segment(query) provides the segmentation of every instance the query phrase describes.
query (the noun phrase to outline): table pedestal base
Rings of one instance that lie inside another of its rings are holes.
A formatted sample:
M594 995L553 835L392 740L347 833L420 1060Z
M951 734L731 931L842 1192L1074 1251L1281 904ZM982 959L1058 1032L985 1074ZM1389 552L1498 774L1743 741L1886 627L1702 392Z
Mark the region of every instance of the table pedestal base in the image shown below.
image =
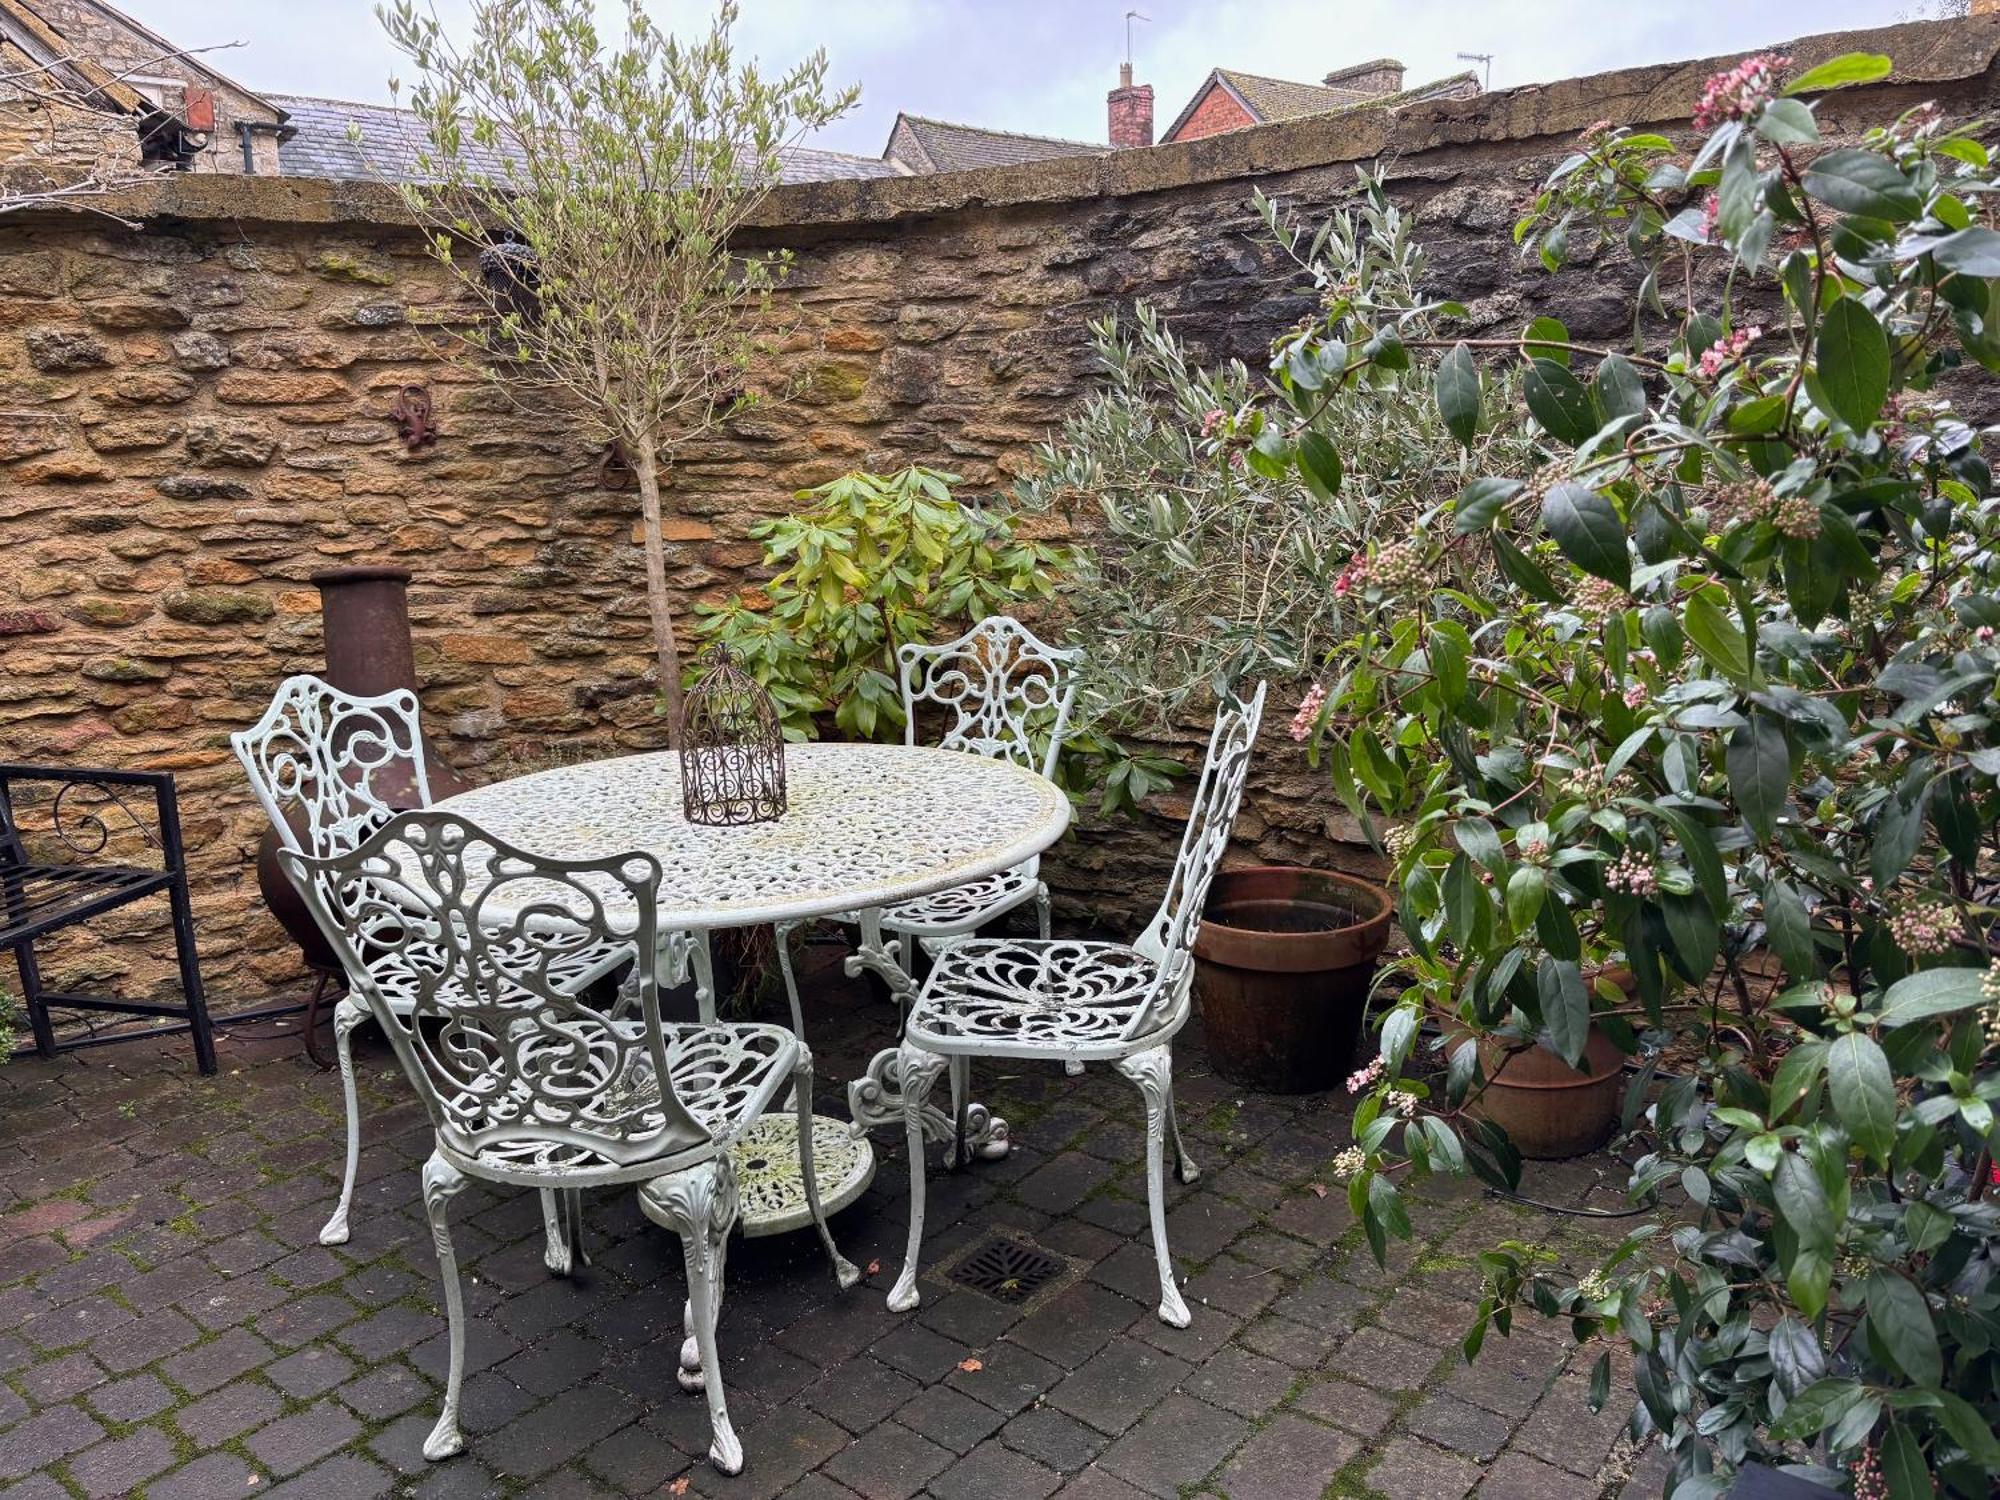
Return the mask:
M858 1137L875 1128L904 1128L903 1103L897 1048L883 1049L872 1058L864 1075L847 1085L853 1133ZM970 1157L986 1160L1004 1159L1012 1149L1008 1123L982 1103L970 1102L965 1107L965 1146ZM920 1112L926 1141L950 1145L956 1141L957 1128L951 1115L927 1101ZM944 1163L948 1168L956 1164L947 1150Z
M741 1233L746 1237L760 1237L812 1226L799 1163L796 1117L788 1113L761 1116L730 1149L739 1191ZM870 1142L856 1138L845 1122L831 1117L814 1116L812 1144L816 1184L824 1213L829 1216L857 1200L873 1180L877 1163Z

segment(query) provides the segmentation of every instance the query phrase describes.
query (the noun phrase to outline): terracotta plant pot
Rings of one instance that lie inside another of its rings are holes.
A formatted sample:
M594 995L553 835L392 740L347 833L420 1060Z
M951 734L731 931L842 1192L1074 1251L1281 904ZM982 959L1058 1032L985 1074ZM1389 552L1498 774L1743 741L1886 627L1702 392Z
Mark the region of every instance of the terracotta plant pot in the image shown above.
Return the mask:
M1492 1037L1479 1041L1481 1070L1490 1081L1472 1111L1502 1128L1524 1157L1543 1160L1565 1159L1593 1151L1608 1141L1618 1122L1623 1084L1624 1053L1593 1024L1588 1035L1581 1069L1570 1067L1560 1056L1538 1044L1523 1046Z
M1351 876L1292 867L1258 867L1219 873L1211 889L1195 945L1195 993L1204 1024L1210 1060L1223 1078L1246 1087L1277 1093L1302 1093L1334 1088L1351 1066L1376 962L1388 938L1394 903L1386 888Z

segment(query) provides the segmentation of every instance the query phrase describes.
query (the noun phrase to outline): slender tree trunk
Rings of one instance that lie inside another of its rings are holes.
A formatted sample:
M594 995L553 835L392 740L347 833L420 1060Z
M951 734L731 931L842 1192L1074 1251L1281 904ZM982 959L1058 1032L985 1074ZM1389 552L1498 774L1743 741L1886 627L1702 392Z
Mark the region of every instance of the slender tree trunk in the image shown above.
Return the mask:
M670 748L679 750L682 738L681 658L674 626L666 576L660 492L656 453L650 439L633 442L632 463L641 495L648 604L655 642L660 687L665 700Z

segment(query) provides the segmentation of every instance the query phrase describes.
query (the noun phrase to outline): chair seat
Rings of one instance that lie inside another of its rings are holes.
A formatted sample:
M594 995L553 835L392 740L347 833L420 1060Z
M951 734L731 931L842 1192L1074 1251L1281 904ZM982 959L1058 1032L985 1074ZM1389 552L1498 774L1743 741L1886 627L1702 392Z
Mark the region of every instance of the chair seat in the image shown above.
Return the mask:
M1032 862L957 886L882 909L882 925L887 930L921 936L955 936L970 932L1032 899L1040 887L1036 865Z
M906 1040L935 1052L1014 1057L1114 1055L1131 1049L1130 1026L1153 992L1159 967L1151 957L1125 944L1057 939L968 940L948 946L938 956L906 1023Z
M675 1093L711 1139L691 1149L684 1140L661 1139L659 1150L647 1153L648 1140L664 1131L658 1080L644 1059L645 1021L635 1018L593 1023L571 1016L559 1026L517 1031L508 1040L526 1068L482 1071L463 1081L453 1104L484 1102L477 1130L451 1129L440 1138L466 1169L519 1182L545 1176L561 1178L564 1186L583 1186L587 1180L635 1180L709 1158L727 1146L765 1111L793 1074L799 1050L791 1032L781 1026L746 1023L664 1023L662 1027ZM626 1147L615 1155L592 1139L562 1139L563 1127L573 1121L607 1137L619 1135ZM621 1055L629 1061L622 1074L592 1068L592 1062ZM534 1097L520 1075L525 1070L543 1081L546 1093Z
M170 872L139 867L22 864L0 867L0 949L31 940L168 887L173 877Z

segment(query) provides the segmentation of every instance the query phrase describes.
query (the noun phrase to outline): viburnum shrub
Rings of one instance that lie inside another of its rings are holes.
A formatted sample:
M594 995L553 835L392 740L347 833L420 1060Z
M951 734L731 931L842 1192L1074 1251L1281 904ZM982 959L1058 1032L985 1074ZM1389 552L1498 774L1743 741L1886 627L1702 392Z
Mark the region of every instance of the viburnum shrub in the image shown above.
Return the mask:
M1340 571L1350 628L1293 728L1315 742L1340 797L1386 832L1408 955L1338 1170L1374 1250L1412 1231L1402 1185L1440 1170L1515 1184L1519 1157L1474 1108L1486 1083L1479 1046L1543 1046L1577 1063L1594 1026L1631 1054L1632 1194L1660 1218L1578 1277L1511 1243L1482 1257L1487 1283L1466 1355L1524 1308L1567 1319L1577 1341L1631 1346L1636 1430L1673 1450L1675 1500L1721 1494L1744 1459L1787 1462L1856 1495L1989 1497L2000 1474L2000 1218L1992 1202L2000 1048L1994 828L2000 809L2000 510L1980 433L1954 413L1953 398L1988 401L2000 362L2000 183L1974 125L1921 106L1837 148L1821 140L1812 94L1887 76L1888 58L1845 56L1786 81L1787 60L1764 56L1709 81L1692 159L1663 137L1597 125L1550 177L1516 237L1552 270L1588 246L1602 279L1630 270L1635 320L1628 350L1584 346L1548 317L1509 339L1414 338L1364 296L1334 306L1279 344L1257 450L1318 476L1322 411L1383 369L1430 364L1439 419L1467 450L1505 429L1537 445L1533 478L1473 477L1406 536L1372 543ZM1593 1401L1609 1396L1609 1347L1594 1363Z

